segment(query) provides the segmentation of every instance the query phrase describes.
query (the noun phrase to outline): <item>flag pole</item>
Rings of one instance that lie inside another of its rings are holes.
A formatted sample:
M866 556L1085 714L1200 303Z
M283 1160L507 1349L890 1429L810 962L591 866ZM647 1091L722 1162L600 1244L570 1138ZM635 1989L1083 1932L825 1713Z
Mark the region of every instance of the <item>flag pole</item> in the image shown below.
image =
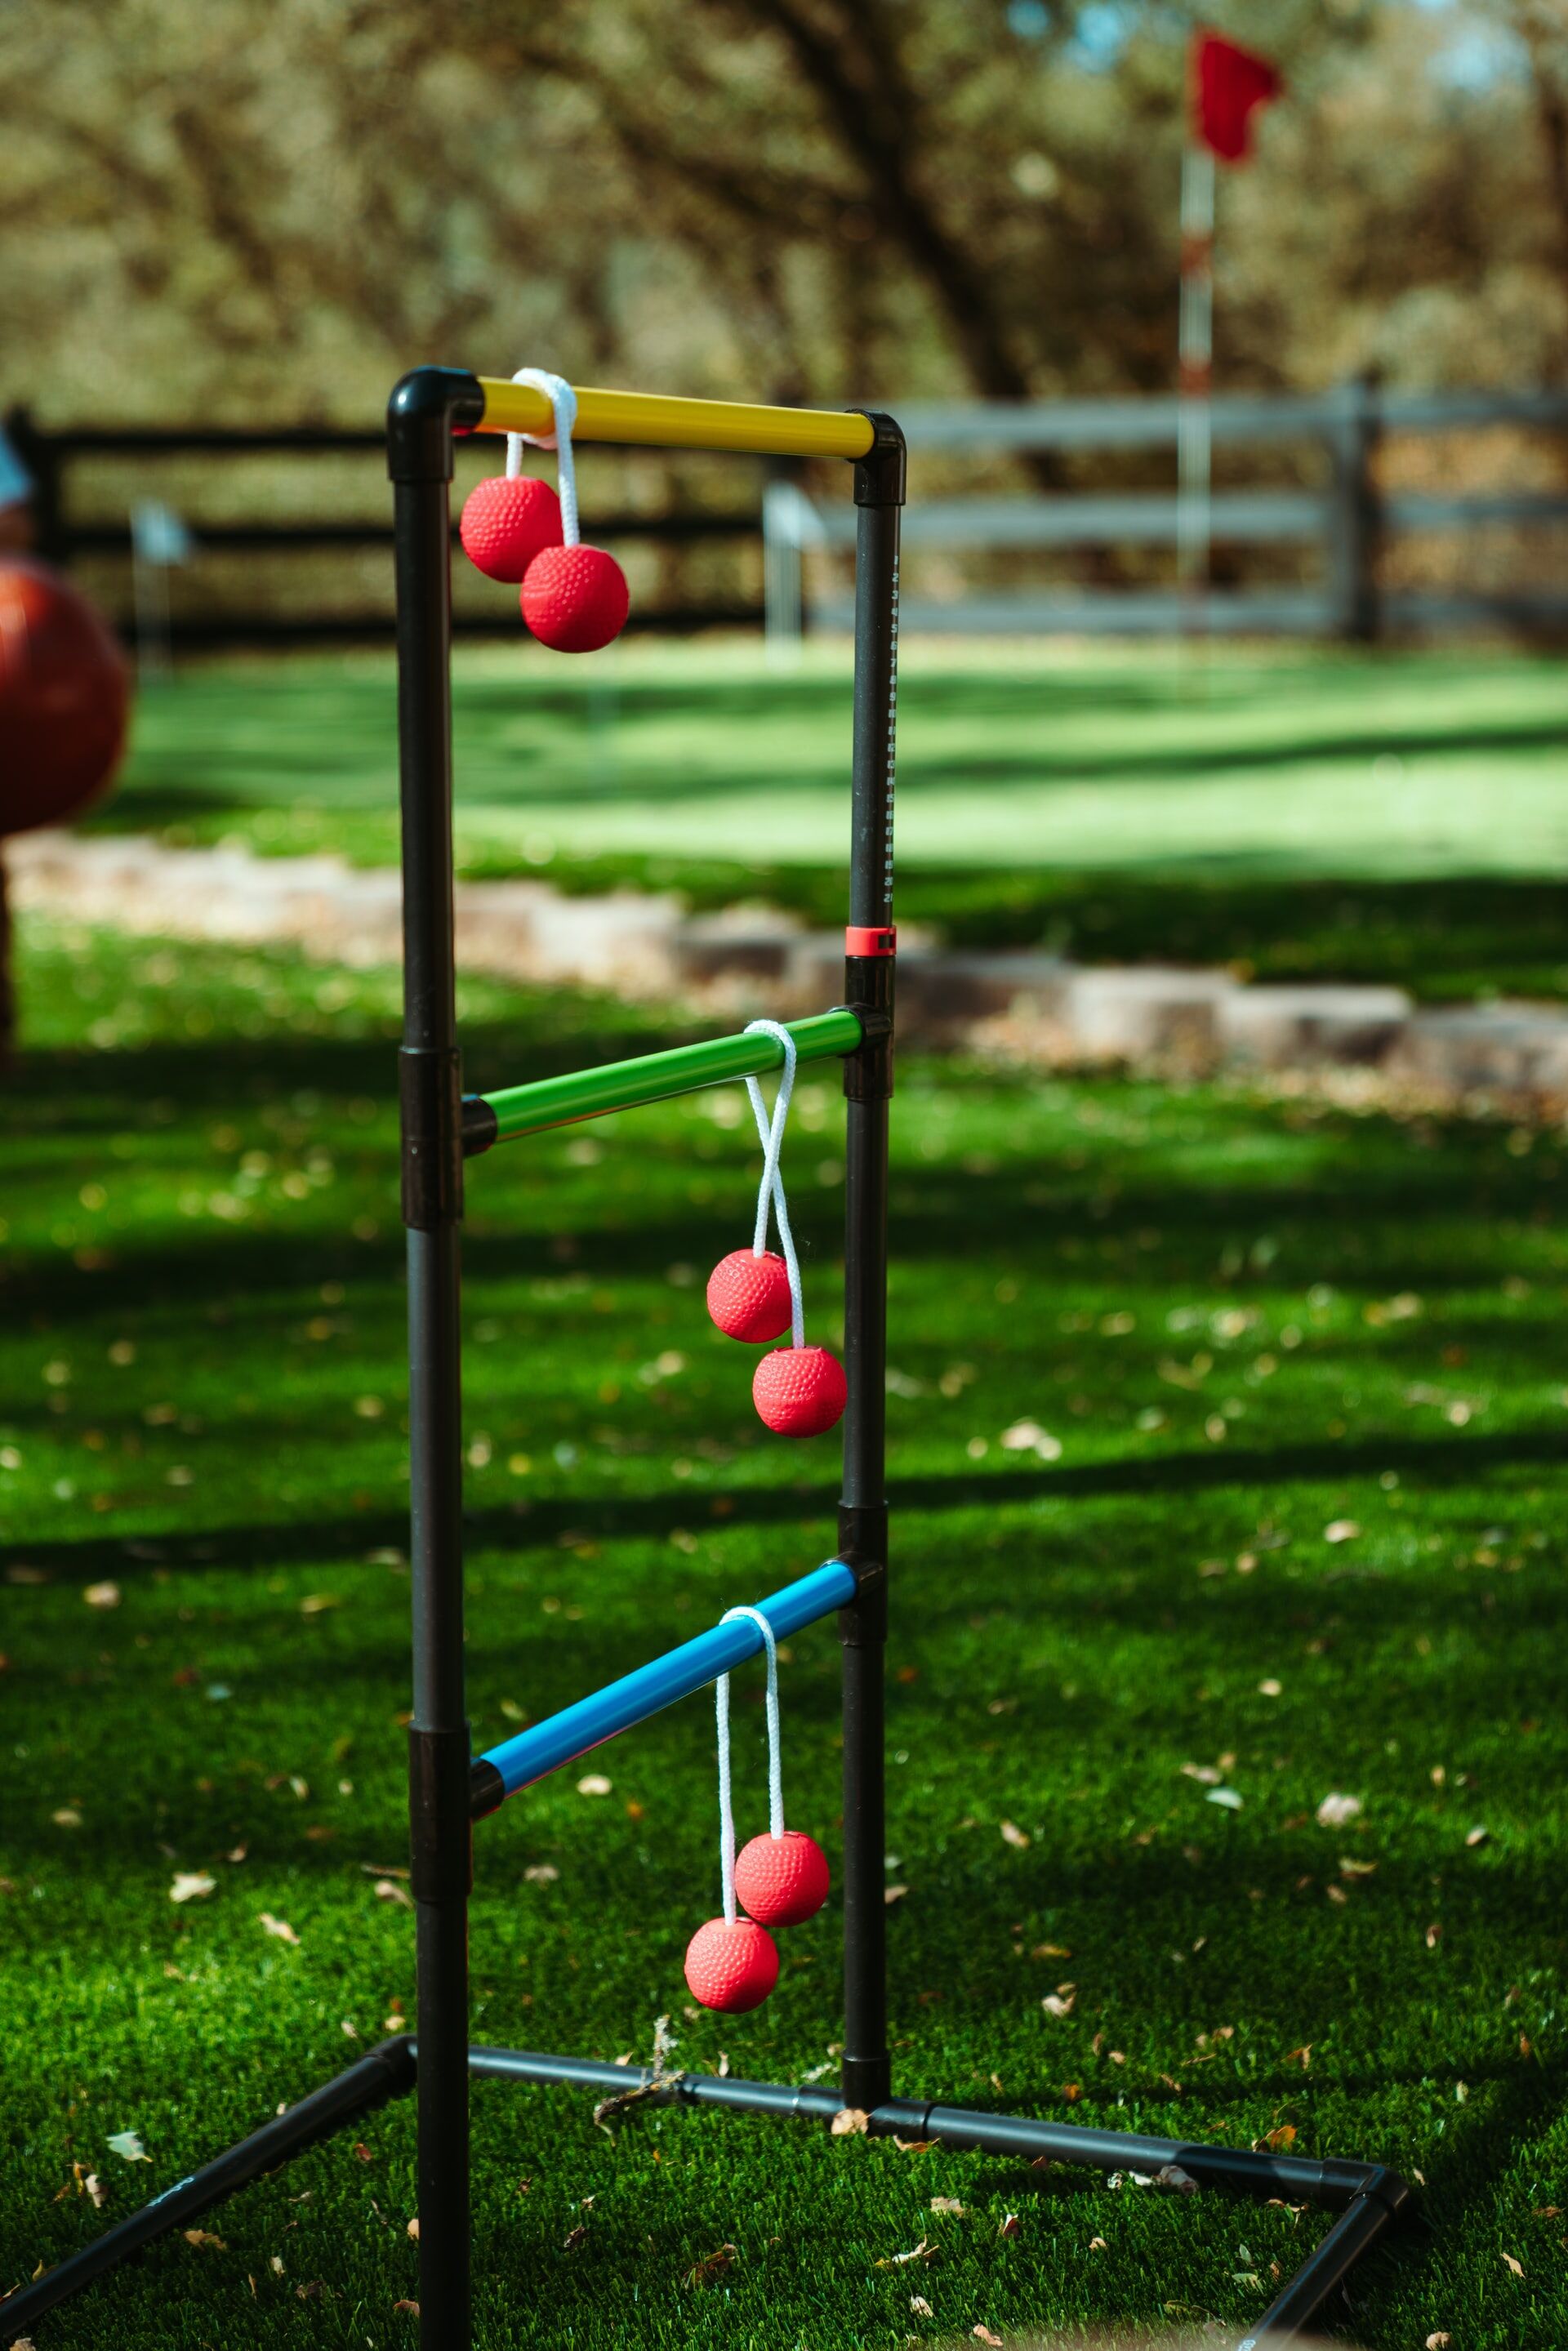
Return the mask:
M1208 584L1211 538L1213 298L1213 252L1215 216L1215 157L1198 139L1189 138L1183 150L1180 209L1180 297L1178 345L1178 419L1177 573L1186 630L1201 632L1205 625L1204 599Z

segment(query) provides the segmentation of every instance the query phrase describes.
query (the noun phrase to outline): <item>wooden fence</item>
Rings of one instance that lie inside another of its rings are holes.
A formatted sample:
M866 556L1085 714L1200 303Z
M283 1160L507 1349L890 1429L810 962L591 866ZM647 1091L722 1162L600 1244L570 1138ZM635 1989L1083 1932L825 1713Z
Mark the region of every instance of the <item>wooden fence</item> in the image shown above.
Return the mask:
M1382 454L1393 435L1481 434L1493 428L1559 440L1568 429L1568 392L1392 394L1358 381L1318 396L1228 396L1211 402L1216 452L1274 452L1263 463L1297 478L1213 491L1207 526L1219 572L1243 576L1185 598L1148 551L1176 547L1179 508L1174 488L1086 488L1035 496L946 495L972 458L990 469L1051 452L1068 471L1124 466L1125 452L1173 452L1182 407L1176 396L1025 403L896 404L913 455L903 627L968 633L1281 632L1370 642L1386 634L1501 626L1529 635L1568 632L1568 567L1539 557L1539 533L1568 524L1568 497L1549 488L1385 489ZM381 433L372 430L78 427L51 433L17 410L5 425L37 483L40 550L56 562L83 567L130 633L131 521L141 479L154 488L172 460L192 492L179 500L194 545L183 591L173 598L167 635L175 647L386 640L392 632L391 528ZM776 643L850 623L843 556L853 544L853 509L841 497L816 497L810 474L765 482L758 472L754 504L705 509L671 475L657 510L595 512L592 535L620 550L659 553L633 602L632 626L668 631L765 625ZM1537 556L1518 585L1475 578L1466 559L1427 584L1401 583L1390 555L1413 539L1446 533L1469 549L1478 532L1500 528L1527 533ZM461 634L509 634L517 625L509 597L460 594L454 624ZM236 463L257 490L253 515L206 496L210 486L234 481ZM947 557L958 584L935 595L917 585L925 556ZM342 557L386 557L361 579L368 593L344 602ZM299 460L331 459L320 496L298 489ZM265 487L267 459L284 460L298 511ZM110 495L78 496L85 470L109 465ZM1051 565L1095 580L1030 580Z
M1383 578L1389 549L1415 534L1469 534L1493 528L1568 525L1568 496L1537 490L1480 495L1382 491L1378 453L1390 435L1475 433L1499 426L1562 434L1568 426L1568 393L1394 395L1357 381L1319 397L1222 397L1210 403L1215 448L1299 444L1318 455L1314 486L1217 489L1207 500L1210 546L1228 556L1242 549L1308 549L1316 561L1306 582L1208 588L1195 597L1166 584L977 590L943 598L904 592L902 627L969 633L1289 633L1370 642L1384 634L1500 626L1532 634L1568 629L1568 585L1388 587ZM1089 552L1176 545L1180 507L1171 491L914 499L905 517L904 547L912 559L929 549ZM1018 404L906 405L900 410L916 480L922 458L1173 449L1183 405L1174 397ZM765 497L767 627L774 641L850 625L852 603L840 588L810 595L805 553L852 546L853 513L812 499L798 483L770 484Z

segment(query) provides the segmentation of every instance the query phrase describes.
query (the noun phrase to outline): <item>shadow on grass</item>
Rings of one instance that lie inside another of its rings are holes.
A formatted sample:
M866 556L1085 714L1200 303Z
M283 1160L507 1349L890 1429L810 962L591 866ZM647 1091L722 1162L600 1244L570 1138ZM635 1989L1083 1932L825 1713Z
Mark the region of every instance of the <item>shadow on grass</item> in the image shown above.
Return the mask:
M1218 1448L1062 1469L894 1477L889 1483L893 1510L930 1515L1025 1510L1040 1501L1188 1497L1234 1490L1250 1495L1304 1483L1344 1484L1395 1470L1413 1490L1465 1489L1514 1468L1565 1468L1563 1439L1552 1431L1521 1431L1496 1437L1395 1438ZM832 1521L841 1490L837 1474L786 1486L659 1487L644 1495L608 1497L590 1492L549 1500L465 1510L465 1529L470 1552L558 1550L569 1531L594 1541L660 1540L704 1512L727 1531ZM407 1545L407 1511L370 1511L350 1516L211 1524L175 1534L30 1541L5 1552L63 1578L93 1581L111 1566L132 1577L142 1565L233 1569L329 1563L361 1558L368 1550ZM779 1570L781 1582L817 1562L801 1559Z

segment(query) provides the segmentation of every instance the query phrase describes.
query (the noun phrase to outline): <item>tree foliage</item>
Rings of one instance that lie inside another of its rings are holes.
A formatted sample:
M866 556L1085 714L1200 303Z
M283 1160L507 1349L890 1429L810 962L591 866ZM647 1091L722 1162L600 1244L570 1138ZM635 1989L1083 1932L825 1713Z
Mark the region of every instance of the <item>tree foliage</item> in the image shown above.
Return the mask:
M1165 0L99 0L89 15L53 0L13 0L0 17L0 70L6 93L0 293L6 322L0 397L30 399L47 414L363 415L400 365L437 354L495 369L542 358L577 373L719 392L746 389L818 398L1155 390L1172 381L1184 54L1193 10ZM1207 12L1280 58L1290 91L1263 124L1259 162L1223 190L1218 355L1231 383L1312 382L1367 364L1416 381L1560 379L1568 361L1568 37L1559 0L1251 0Z

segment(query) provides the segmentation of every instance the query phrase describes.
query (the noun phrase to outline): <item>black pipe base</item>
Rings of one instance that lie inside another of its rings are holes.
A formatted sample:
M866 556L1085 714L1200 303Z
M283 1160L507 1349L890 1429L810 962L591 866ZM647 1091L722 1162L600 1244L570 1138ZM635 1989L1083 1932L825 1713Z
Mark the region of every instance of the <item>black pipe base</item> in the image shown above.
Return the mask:
M1406 2181L1380 2165L1305 2158L948 2106L936 2102L893 2098L871 2109L866 2119L869 2135L937 2139L948 2146L1030 2161L1041 2158L1106 2171L1129 2169L1155 2174L1173 2165L1199 2184L1318 2204L1339 2211L1334 2224L1235 2351L1272 2351L1299 2340L1356 2262L1390 2228L1409 2199ZM415 2086L417 2053L413 2037L401 2034L380 2044L350 2068L0 2304L0 2345L8 2345L66 2300L166 2233L188 2222L333 2132ZM661 2085L671 2103L831 2124L842 2104L840 2089L823 2085L786 2085L681 2072ZM653 2069L591 2059L476 2045L468 2050L469 2073L478 2077L625 2092L654 2085Z
M954 2107L933 2102L896 2099L874 2106L866 2116L869 2135L939 2139L944 2145L1030 2161L1040 2158L1109 2172L1126 2169L1155 2175L1172 2166L1200 2184L1339 2210L1339 2219L1235 2351L1271 2351L1298 2340L1357 2262L1396 2220L1409 2197L1406 2182L1382 2166L1334 2159L1323 2161ZM843 2104L839 2089L820 2085L792 2086L684 2073L668 2076L661 2089L671 2103L831 2123ZM469 2070L475 2076L625 2091L653 2086L653 2069L602 2061L476 2045L469 2048Z
M162 2235L185 2224L338 2129L414 2086L415 2068L412 2037L400 2034L377 2045L354 2065L284 2112L44 2274L0 2301L0 2344L10 2344L39 2318Z

